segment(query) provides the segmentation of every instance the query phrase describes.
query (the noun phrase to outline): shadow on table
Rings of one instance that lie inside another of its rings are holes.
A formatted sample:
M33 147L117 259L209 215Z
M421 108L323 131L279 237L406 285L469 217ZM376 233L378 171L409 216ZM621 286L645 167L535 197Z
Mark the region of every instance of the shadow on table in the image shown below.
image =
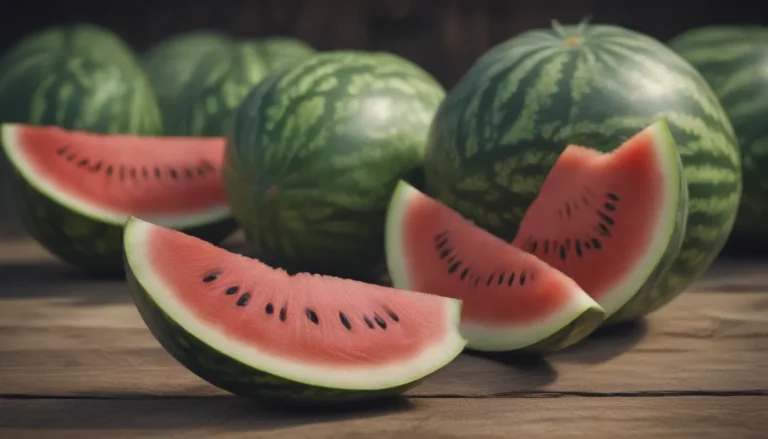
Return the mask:
M0 263L0 299L22 299L59 298L71 299L74 305L88 306L118 303L126 303L131 301L126 284L124 279L100 279L84 274L76 268L52 259L51 261L20 263Z
M357 405L353 408L336 409L298 410L277 409L234 396L222 395L205 397L118 399L74 399L17 400L6 406L3 415L5 427L30 429L87 430L142 430L185 429L189 430L222 427L228 430L240 430L263 431L345 420L378 417L411 409L414 405L405 398L398 398L372 404Z
M645 319L637 321L624 323L598 329L586 339L560 352L551 355L550 360L557 362L563 362L587 364L597 364L606 362L630 350L644 339L648 332L648 323Z

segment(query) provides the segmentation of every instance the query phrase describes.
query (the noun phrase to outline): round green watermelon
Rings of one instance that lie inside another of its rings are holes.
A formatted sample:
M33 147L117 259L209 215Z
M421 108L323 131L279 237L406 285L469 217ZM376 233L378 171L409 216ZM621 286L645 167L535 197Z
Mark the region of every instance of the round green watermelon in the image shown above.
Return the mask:
M269 37L258 40L257 44L260 46L262 53L271 69L280 68L300 60L316 52L312 47L300 39L288 37Z
M768 168L768 126L765 121L768 116L768 27L754 26L713 26L688 31L669 41L669 46L697 68L715 92L731 121L739 141L742 157L744 192L734 228L734 236L768 238L768 228L764 219L768 211L768 181L763 177Z
M228 51L234 43L232 39L222 32L210 30L202 30L175 35L159 42L148 50L143 56L141 61L156 95L163 114L171 114L180 94L188 84L193 77L195 69L206 56L212 53Z
M157 134L161 129L160 115L154 94L133 53L120 37L105 28L87 24L77 24L50 28L23 38L10 47L0 59L0 123L23 123L35 125L55 125L64 128L104 133ZM0 152L0 185L6 178L5 162ZM1 211L11 213L11 206L5 201Z
M407 176L422 163L429 124L445 93L441 85L430 75L414 64L393 54L350 51L320 53L271 74L250 93L239 109L227 146L223 174L234 216L252 242L274 261L285 268L350 276L362 276L366 270L383 261L385 215L388 203L398 180Z
M447 96L436 116L429 137L426 164L426 186L431 194L478 224L506 240L513 240L524 215L538 194L543 181L565 147L571 143L605 151L613 150L638 131L665 117L683 162L689 194L688 216L682 249L653 286L613 315L611 321L630 320L644 315L672 300L711 265L731 231L741 195L741 166L738 147L732 126L708 84L692 66L655 39L619 26L582 24L564 26L554 22L552 28L529 31L500 44L480 57Z

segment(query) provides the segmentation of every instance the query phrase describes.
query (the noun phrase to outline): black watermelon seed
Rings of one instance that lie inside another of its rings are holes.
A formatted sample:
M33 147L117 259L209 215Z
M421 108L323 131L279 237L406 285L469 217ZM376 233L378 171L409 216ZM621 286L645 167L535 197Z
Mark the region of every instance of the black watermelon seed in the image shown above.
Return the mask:
M530 251L531 253L535 253L537 249L537 242L535 239L530 245Z
M147 167L146 166L142 166L142 176L144 180L147 180L149 176L149 172Z
M387 325L385 321L380 317L378 315L374 315L374 319L378 326L382 328L382 329L386 329Z
M448 233L447 230L436 235L435 236L433 239L434 242L438 242L440 241L447 236Z
M519 280L520 285L522 286L525 284L526 280L526 272L524 271L522 272L521 272Z
M231 286L225 290L225 294L228 295L233 295L237 293L239 291L239 287L237 286Z
M161 177L161 170L159 167L155 166L154 169L154 174L156 179L160 179Z
M106 174L107 176L111 176L113 173L113 167L112 165L108 165L106 169Z
M610 192L606 194L608 198L615 202L617 202L619 201L619 197L614 193L610 193Z
M273 314L274 312L274 307L272 303L267 303L266 307L265 308L265 312L268 314Z
M344 313L340 312L339 315L340 320L344 327L345 325L346 329L351 330L351 324L348 319Z
M549 240L545 240L544 243L544 252L545 254L549 252Z
M196 168L198 176L204 177L205 175L205 170L201 168Z
M453 274L458 268L461 264L461 261L455 261L449 268L449 273Z
M598 223L597 228L598 226L598 232L603 236L607 236L607 237L611 236L611 232L610 231L605 224L601 223Z
M93 165L90 169L93 172L99 172L102 166L102 162L100 161L99 161Z
M448 241L447 237L440 241L436 244L436 249L441 249Z
M605 209L609 211L615 211L616 207L611 203L606 202L604 205Z
M598 239L594 238L591 239L592 245L593 247L598 250L602 248L601 243Z
M369 328L373 329L375 328L372 321L366 316L363 317L364 321Z
M444 259L451 253L452 249L446 249L442 251L440 255L440 259Z
M604 222L608 224L609 225L614 225L615 223L613 218L607 215L602 212L598 212L598 214Z
M137 171L135 167L131 167L130 171L129 172L131 179L136 180L137 176Z
M80 160L77 164L78 167L84 167L88 165L89 164L89 160L87 158L85 159Z
M305 312L307 317L311 322L315 324L319 324L319 320L317 315L314 310L310 309L311 308L306 308Z
M460 279L464 280L466 278L469 271L469 268L464 268L460 275Z
M486 284L486 286L490 286L495 276L495 273L491 273L488 278Z
M171 169L170 168L169 173L172 179L176 180L178 178L178 174L176 170L175 169Z
M71 154L66 157L66 160L71 161L73 161L75 159L75 155L73 154Z
M187 178L194 178L194 176L193 171L189 168L185 168L185 174Z
M398 322L399 322L399 318L398 315L393 312L393 311L389 309L385 309L386 312L393 321Z
M215 280L220 276L222 272L217 270L206 275L202 278L202 282L209 283Z
M246 292L237 299L236 305L241 307L247 305L252 295L248 292Z
M60 148L56 151L57 156L58 155L64 155L67 151L67 146L65 146Z
M501 272L499 275L498 282L497 280L497 285L501 285L502 284L504 279L505 273L506 272L502 271Z
M509 277L507 282L508 286L512 286L512 285L514 282L515 277L515 273L513 272L512 272Z
M589 250L590 248L591 250L591 244L589 242L585 241L584 243L584 247Z
M559 256L561 260L565 260L566 258L566 251L565 246L563 246L561 245L559 249Z
M284 322L286 321L287 317L287 308L284 306L283 306L280 311L279 316L280 320Z
M580 240L577 239L575 242L575 251L578 257L582 257L582 248Z

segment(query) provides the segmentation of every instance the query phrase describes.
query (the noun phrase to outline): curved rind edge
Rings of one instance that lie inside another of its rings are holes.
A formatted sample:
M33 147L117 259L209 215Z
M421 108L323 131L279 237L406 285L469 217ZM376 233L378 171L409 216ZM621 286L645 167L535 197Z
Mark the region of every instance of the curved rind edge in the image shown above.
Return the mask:
M248 359L239 358L230 346L221 346L221 340L213 341L212 332L193 327L184 318L179 308L170 307L164 302L163 285L153 274L143 253L145 246L142 236L148 222L132 217L126 223L124 237L124 259L132 297L143 319L155 338L181 364L200 377L218 387L243 397L281 400L292 404L339 403L375 399L398 395L415 386L456 358L463 351L466 341L459 335L458 328L461 311L461 301L451 299L445 300L450 329L442 342L434 344L420 354L419 358L396 365L403 373L396 375L387 372L387 367L370 366L354 370L304 364L253 351L242 355L252 357ZM262 367L248 365L262 362Z
M560 350L577 342L589 335L603 322L605 312L601 306L582 290L578 289L572 293L573 299L556 314L530 325L515 325L507 327L492 328L461 322L461 334L468 339L467 348L471 350L493 352L523 350L543 352ZM400 181L396 187L387 212L386 227L385 231L387 268L393 284L396 288L411 289L410 272L407 266L407 258L401 244L403 239L403 220L410 198L419 191L406 182Z
M2 147L5 152L7 161L11 163L17 174L31 187L36 191L68 211L94 221L106 224L122 227L130 215L112 213L92 206L88 206L86 202L57 191L43 179L38 178L25 162L19 151L17 131L22 124L12 123L5 123L0 126L2 134ZM198 214L183 214L178 216L153 218L152 221L165 226L180 229L193 228L227 220L232 216L229 207L222 206L208 210Z
M636 293L606 317L605 326L611 325L644 317L653 307L648 305L653 301L660 290L658 283L668 276L674 262L682 249L689 212L689 199L688 186L681 157L677 149L677 145L665 119L661 118L653 125L656 139L655 145L659 146L661 150L662 167L666 169L665 175L669 175L667 191L675 197L670 202L668 217L659 218L660 225L656 226L655 230L658 242L666 242L665 247L660 245L658 250L661 254L654 258L657 262L648 272L646 280Z

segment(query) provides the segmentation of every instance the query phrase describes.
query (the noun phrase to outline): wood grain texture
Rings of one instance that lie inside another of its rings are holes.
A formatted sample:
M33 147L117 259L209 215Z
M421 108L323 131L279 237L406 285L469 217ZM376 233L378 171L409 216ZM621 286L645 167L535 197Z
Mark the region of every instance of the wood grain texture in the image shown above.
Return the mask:
M125 283L119 280L93 280L54 260L37 246L18 239L13 245L0 241L0 438L165 438L182 435L186 438L292 437L341 438L372 434L379 438L528 437L592 437L729 438L761 438L768 427L768 261L718 262L707 275L673 303L639 323L600 332L577 346L549 357L482 357L465 354L412 391L398 404L369 411L340 414L281 414L222 392L191 374L163 351L146 328L132 304Z
M276 412L235 397L215 397L137 400L0 400L0 437L11 439L34 438L68 439L141 438L256 438L261 439L280 438L337 439L367 437L379 439L434 439L557 438L720 439L764 439L768 427L766 398L750 397L585 398L581 397L498 399L411 399L379 408L342 413L317 413L293 414Z

